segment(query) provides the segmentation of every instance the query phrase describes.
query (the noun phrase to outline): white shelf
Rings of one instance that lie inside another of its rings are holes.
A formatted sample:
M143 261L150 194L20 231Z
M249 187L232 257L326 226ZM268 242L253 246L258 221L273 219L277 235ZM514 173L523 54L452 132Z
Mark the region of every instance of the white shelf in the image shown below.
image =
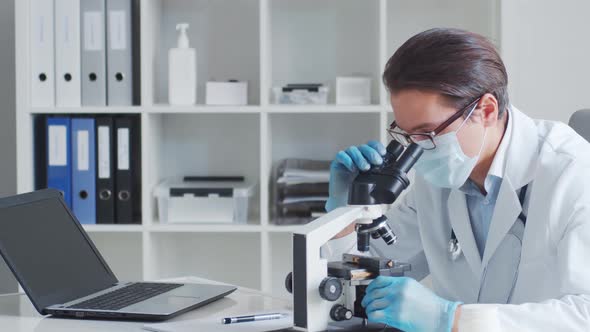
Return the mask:
M260 275L261 265L260 255L261 249L261 234L252 232L230 233L151 233L150 238L153 262L151 264L154 269L154 279L171 278L179 275L179 265L187 275L197 275L208 279L240 285L250 288L258 289L262 288Z
M169 100L167 96L168 66L168 50L172 47L176 47L177 33L175 27L178 22L186 22L190 24L188 33L190 45L197 50L197 102L202 104L205 99L205 82L209 80L219 80L238 79L248 81L249 95L249 104L260 104L260 33L259 26L260 0L141 0L145 15L141 18L142 24L142 32L152 32L142 35L142 56L146 65L143 72L152 84L142 89L142 98L153 103L165 103Z
M324 113L378 113L387 111L386 107L379 105L339 105L330 104L326 105L272 105L261 108L268 113L315 113L319 114Z
M243 113L252 113L256 114L261 112L262 108L259 106L254 105L238 106L221 106L205 105L183 106L177 106L161 104L158 105L143 107L143 111L147 113L162 114L171 114L175 113L180 114L186 113L193 114L213 114L234 113L238 114Z
M292 271L292 238L291 234L281 233L271 233L269 237L269 245L271 253L270 253L269 258L272 266L269 289L273 295L286 298L290 296L285 287L285 279L288 273Z
M270 233L292 233L301 227L302 226L294 225L287 225L283 226L275 225L270 225L265 228L266 231Z
M39 108L30 108L28 113L33 114L138 114L143 112L143 108L140 106L116 107L108 107L80 107L76 108L70 107Z
M130 233L141 232L145 230L145 226L141 225L120 225L114 224L90 225L86 224L82 226L87 232L92 233L115 233L119 232L124 233Z
M337 105L333 104L321 105L268 105L264 106L256 105L204 105L180 106L161 104L147 106L111 107L91 107L69 108L65 107L45 108L31 108L29 114L143 114L235 114L250 114L273 113L371 113L390 112L389 106L375 105Z
M462 0L443 2L436 0L141 0L141 106L126 107L30 108L30 71L29 18L30 0L16 1L17 168L17 184L19 193L34 190L33 116L38 115L65 114L137 114L141 121L142 173L142 225L87 225L83 226L119 277L151 280L159 278L193 274L254 288L284 296L283 281L291 263L290 234L300 226L274 226L269 215L269 183L273 164L284 158L332 159L338 150L373 139L387 143L386 129L393 117L387 94L381 83L381 72L388 58L399 45L412 34L436 26L453 26L466 28L496 39L498 0L480 1ZM251 225L194 224L186 225L158 224L156 200L152 197L153 187L168 176L193 175L240 174L256 181L257 185L251 208ZM167 51L176 41L175 24L181 21L191 22L189 34L191 44L197 49L198 104L193 106L167 106ZM328 105L270 105L271 87L300 82L319 82L331 87ZM204 82L213 78L220 80L235 78L249 81L249 106L204 106ZM373 79L371 105L334 105L334 78L352 74L365 74ZM230 269L226 263L238 260L238 264ZM423 8L436 8L426 14Z
M272 86L282 86L287 83L323 83L329 87L329 102L335 102L335 80L336 76L361 75L372 77L372 103L380 103L380 75L381 71L379 55L379 12L381 4L379 0L347 0L329 1L307 0L272 0L269 7L270 23L271 78Z
M119 225L115 224L111 225L107 224L101 225L82 225L86 232L93 233L138 233L142 232L163 233L189 233L193 232L200 233L240 233L242 232L257 233L267 232L272 233L292 233L301 226L295 225L287 225L283 226L277 225L271 225L263 226L252 222L248 224L216 224L198 223L176 224L161 224L155 220L149 226L143 225Z
M156 233L189 233L193 232L200 233L252 233L262 232L263 228L259 225L249 224L181 224L158 224L154 223L153 225L147 227L148 231Z

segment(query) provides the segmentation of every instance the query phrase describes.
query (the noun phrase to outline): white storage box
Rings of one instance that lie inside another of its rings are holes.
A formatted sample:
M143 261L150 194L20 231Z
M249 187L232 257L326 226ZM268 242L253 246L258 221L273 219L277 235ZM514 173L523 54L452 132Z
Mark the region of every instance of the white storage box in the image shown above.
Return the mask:
M235 179L216 177L186 177L169 179L158 185L154 193L158 203L159 218L161 223L233 223L246 224L248 220L249 203L254 190L254 185Z
M371 103L371 77L359 77L353 76L351 77L337 77L336 82L336 104L343 105L367 105Z
M238 81L232 80L225 82L220 82L210 81L206 83L206 105L247 105L248 93L248 83L245 81Z

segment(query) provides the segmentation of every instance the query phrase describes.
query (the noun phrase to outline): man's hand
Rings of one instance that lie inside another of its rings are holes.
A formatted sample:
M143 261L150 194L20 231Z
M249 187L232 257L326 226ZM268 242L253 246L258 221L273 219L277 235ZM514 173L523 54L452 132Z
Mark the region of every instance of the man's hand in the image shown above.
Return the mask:
M346 206L348 201L348 193L351 184L358 174L361 172L370 170L372 165L381 165L383 161L382 156L386 155L386 148L379 142L370 140L367 144L359 146L352 146L343 151L338 152L330 167L329 196L325 206L327 213L339 207Z
M405 277L377 277L367 288L365 297L362 302L362 306L365 307L369 321L386 324L407 332L438 331L451 332L455 327L456 310L460 303L442 299L413 279Z

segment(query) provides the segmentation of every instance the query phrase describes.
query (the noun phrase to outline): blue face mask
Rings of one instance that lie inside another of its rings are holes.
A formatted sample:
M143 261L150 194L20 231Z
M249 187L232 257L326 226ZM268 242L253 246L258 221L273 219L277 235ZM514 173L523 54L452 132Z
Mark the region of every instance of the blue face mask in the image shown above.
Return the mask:
M414 167L417 173L425 178L428 182L437 187L457 189L463 185L475 167L483 149L487 130L484 131L481 147L477 155L473 157L468 157L463 151L457 137L457 133L463 126L471 114L475 110L475 106L457 130L443 135L434 137L436 148L432 150L426 150L418 160Z

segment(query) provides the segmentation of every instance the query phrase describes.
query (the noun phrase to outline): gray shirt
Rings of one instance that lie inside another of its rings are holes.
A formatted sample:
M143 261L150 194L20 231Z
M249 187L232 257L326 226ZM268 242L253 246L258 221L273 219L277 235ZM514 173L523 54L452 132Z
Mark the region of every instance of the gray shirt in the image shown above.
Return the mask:
M484 195L470 178L466 183L459 189L466 194L466 200L471 226L478 249L481 257L483 257L486 242L490 226L491 218L492 218L498 195L500 186L502 182L502 178L494 175L488 174L484 183L484 187L487 194Z

